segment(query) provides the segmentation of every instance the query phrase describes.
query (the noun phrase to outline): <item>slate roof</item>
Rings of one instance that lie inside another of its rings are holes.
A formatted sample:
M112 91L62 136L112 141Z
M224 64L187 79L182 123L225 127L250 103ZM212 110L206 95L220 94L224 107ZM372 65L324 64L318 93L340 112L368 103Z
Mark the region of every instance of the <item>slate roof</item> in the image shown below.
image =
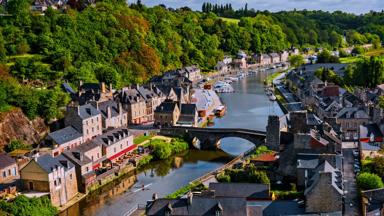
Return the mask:
M120 127L109 131L100 135L95 138L94 137L94 142L100 143L106 146L112 145L113 144L129 136L131 136L131 134L128 129L124 127Z
M324 122L318 117L316 117L318 116L312 113L308 113L307 116L307 124L313 126L321 125Z
M240 198L261 199L270 199L269 189L269 185L267 184L242 183L210 183L209 186L209 190L213 190L214 192L214 196L217 197L225 197Z
M53 168L54 169L57 167L64 167L66 171L68 168L64 166L63 165L60 161L68 161L69 166L73 168L73 164L71 163L65 158L61 155L60 155L57 157L53 157L49 154L45 154L40 156L35 159L36 163L49 174L49 173L53 172Z
M305 208L300 207L298 203L296 201L290 200L276 200L272 202L264 209L262 215L265 216L269 216L288 215L304 215L305 213ZM248 206L253 204L249 203Z
M370 212L381 209L383 208L384 200L384 189L382 188L380 189L374 189L372 190L362 191L362 196L366 198L368 200L367 211L368 212Z
M62 84L62 88L65 89L63 90L70 94L76 94L76 93L69 84L65 82L65 83Z
M156 108L154 112L157 113L173 113L173 112L175 109L177 105L177 102L165 101L163 102Z
M133 104L144 101L144 99L136 88L126 87L124 88L123 88L119 95L119 98L122 103Z
M318 166L319 162L319 155L317 154L298 154L297 157L297 168L310 169L314 169Z
M89 163L93 161L88 157L84 154L87 152L100 146L100 144L93 141L89 141L89 142L84 143L68 151L63 152L63 155L70 159L75 163L80 165L84 165ZM80 160L80 155L83 155L83 160Z
M226 214L226 206L221 205L220 202L212 198L200 197L193 197L191 206L188 203L188 198L174 199L158 199L153 202L146 213L148 215L166 215L166 211L168 208L171 212L171 215L215 215L216 210L225 207L223 212L226 216L231 214ZM245 201L244 205L240 207L245 207ZM235 210L232 214L236 212Z
M345 107L339 111L336 116L336 118L340 118L355 119L368 119L369 117L365 111L357 107ZM348 115L349 113L349 117Z
M193 117L196 113L197 107L196 109L196 104L181 104L181 108L180 109L181 115L193 115Z
M111 116L114 117L119 115L119 106L118 102L111 100L107 100L109 101L99 102L98 104L98 108L102 115L102 116L106 118L108 113L107 112L109 106L111 109ZM122 108L122 112L124 113L125 112Z
M353 94L349 92L345 92L343 95L344 100L346 100L350 102L350 104L351 102L353 106L357 106L364 103L363 102L363 101L359 98Z
M71 126L69 126L62 129L49 133L48 136L51 139L56 143L59 145L64 144L68 142L79 138L82 137L82 134L76 130L76 129Z
M328 161L325 161L319 165L316 169L315 171L315 175L311 178L309 182L309 186L305 190L304 195L306 195L312 190L316 187L320 179L320 172L329 173L331 173L331 182L332 186L338 193L342 195L343 194L342 183L343 181L341 171L333 167L332 166Z
M81 119L85 119L96 116L97 115L101 114L102 113L90 104L86 104L78 107L79 109L79 116Z
M3 152L4 153L0 153L0 169L3 169L14 164L16 164L16 161L5 153Z
M150 101L154 98L157 97L156 93L147 88L146 88L142 86L141 86L137 88L137 90L140 94L145 100L146 101Z

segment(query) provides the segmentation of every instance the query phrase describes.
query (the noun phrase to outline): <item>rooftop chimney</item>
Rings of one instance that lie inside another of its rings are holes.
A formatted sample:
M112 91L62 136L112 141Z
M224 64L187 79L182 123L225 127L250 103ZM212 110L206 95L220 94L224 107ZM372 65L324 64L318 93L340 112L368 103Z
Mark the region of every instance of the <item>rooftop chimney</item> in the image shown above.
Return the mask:
M105 82L101 82L101 93L105 94L106 93L106 89Z

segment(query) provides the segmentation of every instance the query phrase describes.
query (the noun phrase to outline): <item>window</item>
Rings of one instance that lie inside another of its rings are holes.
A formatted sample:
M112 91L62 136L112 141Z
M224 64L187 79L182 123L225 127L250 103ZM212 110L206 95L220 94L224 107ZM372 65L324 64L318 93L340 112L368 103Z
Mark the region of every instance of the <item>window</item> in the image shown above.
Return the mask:
M100 126L97 126L97 130L100 130L99 127Z
M98 117L96 117L96 121L98 121Z
M13 169L13 175L16 176L17 175L17 171L15 166Z
M92 117L91 122L93 125L93 119Z
M70 175L70 179L71 181L73 177L71 173Z
M55 179L54 182L54 186L57 186L57 183Z
M6 175L6 171L3 171L3 176L5 179Z
M116 153L116 147L114 147L114 153Z
M11 169L8 170L8 174L10 177L11 173Z
M86 125L88 125L88 120L86 120Z
M86 172L89 172L89 167L86 167Z
M92 127L92 133L94 133L94 127Z
M61 182L61 178L58 179L58 183L60 186Z
M97 153L97 158L99 158L99 153Z
M94 161L94 156L91 156L92 161Z
M87 134L86 132L87 136L89 134L89 130L87 128Z

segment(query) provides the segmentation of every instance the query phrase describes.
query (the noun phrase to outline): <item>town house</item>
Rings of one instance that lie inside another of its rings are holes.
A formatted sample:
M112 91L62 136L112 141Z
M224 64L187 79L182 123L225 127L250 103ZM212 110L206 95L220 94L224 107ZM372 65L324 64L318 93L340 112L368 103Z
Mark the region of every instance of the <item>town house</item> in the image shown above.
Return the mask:
M94 141L90 141L68 151L64 151L63 156L65 157L72 163L73 163L75 167L78 186L80 192L86 192L87 188L92 184L93 184L96 179L96 175L95 170L99 168L101 164L104 159L102 152L102 146Z
M180 114L180 110L177 102L173 101L165 100L161 105L156 108L155 113L155 121L154 125L157 126L175 126L179 118Z
M90 104L86 104L81 106L75 105L71 105L67 106L67 111L65 117L65 126L71 126L81 133L82 133L83 137L83 143L102 133L102 119L101 112L94 107Z
M183 68L181 71L181 75L184 76L190 80L190 81L195 82L201 79L201 72L199 68L195 65L191 65L193 66L188 66Z
M18 166L15 160L9 156L5 153L0 153L0 184L5 184L10 183L18 179L19 179L19 173Z
M280 63L280 55L277 53L270 53L269 55L271 59L271 63L273 64Z
M112 162L115 162L118 158L126 153L133 151L136 147L133 142L133 135L129 132L127 128L121 127L123 128L118 128L107 132L95 138L94 141L95 142L102 145L102 154L105 158Z
M341 125L342 139L351 141L359 139L358 138L358 132L360 125L363 125L368 124L369 120L369 116L367 114L362 108L356 107L345 107L339 111L336 116L336 123L340 125Z
M122 103L123 107L128 113L128 124L141 124L147 122L147 105L145 99L143 98L138 90L132 86L128 87L126 87L122 89L122 90L117 96L119 102Z
M280 58L280 62L287 62L288 61L289 53L288 52L284 50L284 51L279 52Z
M83 135L73 127L72 126L68 126L64 128L50 133L49 133L46 139L46 144L52 148L51 153L54 157L59 155L66 150L72 149L73 148L83 143Z
M82 105L89 103L91 101L96 101L101 102L113 99L113 93L112 84L109 85L109 88L107 88L105 83L104 82L98 83L83 83L81 80L80 82L77 95L72 95L72 99Z
M128 125L128 113L122 108L122 104L113 100L110 100L106 101L100 102L94 101L90 102L96 109L100 111L102 119L102 126L103 130L107 130L113 128L123 127L127 127Z
M197 127L198 114L196 104L181 104L180 109L180 113L179 117L177 121L177 125L184 126Z
M24 189L27 191L34 191L41 192L49 194L51 201L53 205L58 207L64 205L73 198L77 195L78 191L76 173L74 165L61 155L57 157L53 157L49 154L44 154L44 155L37 157L33 159L25 166L20 170L20 177L22 181Z

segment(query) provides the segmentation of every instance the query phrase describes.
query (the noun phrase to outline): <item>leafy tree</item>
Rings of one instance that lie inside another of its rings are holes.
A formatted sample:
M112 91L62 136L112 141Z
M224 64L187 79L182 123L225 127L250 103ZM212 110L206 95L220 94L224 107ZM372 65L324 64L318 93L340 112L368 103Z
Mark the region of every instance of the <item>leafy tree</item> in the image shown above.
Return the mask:
M6 146L5 150L8 152L11 152L18 149L29 149L32 147L28 145L19 140L13 140Z
M365 52L364 48L360 46L357 46L352 49L352 54L359 55L364 53Z
M375 173L379 176L383 178L384 176L384 157L375 157L372 159L372 163L374 164L373 168L374 172Z
M318 54L317 59L317 63L337 63L339 62L339 58L336 56L331 55L331 54L328 50L324 50Z
M1 210L12 215L27 216L38 216L42 215L51 216L57 215L59 213L57 209L53 206L52 205L50 199L47 197L33 198L29 198L23 195L20 195L15 198L12 202L8 202L3 200L0 200L0 210Z
M364 172L366 173L360 173L357 177L357 183L358 187L362 190L367 190L380 188L384 187L384 185L381 178L377 175L376 174L368 173Z
M297 68L304 64L305 63L304 58L302 55L291 55L289 58L290 65L296 68Z

